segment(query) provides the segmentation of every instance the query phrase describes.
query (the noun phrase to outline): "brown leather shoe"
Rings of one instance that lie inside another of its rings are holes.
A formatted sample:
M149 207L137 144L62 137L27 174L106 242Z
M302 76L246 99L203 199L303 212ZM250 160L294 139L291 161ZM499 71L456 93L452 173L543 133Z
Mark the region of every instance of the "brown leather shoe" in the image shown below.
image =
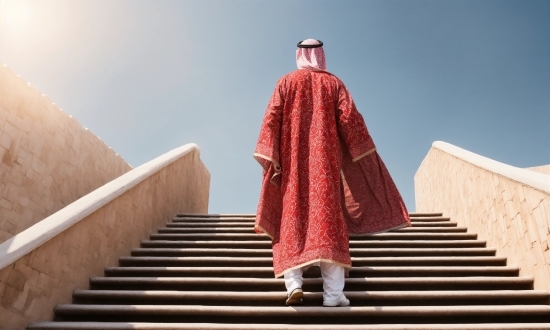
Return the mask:
M286 305L288 306L301 305L303 302L303 292L301 288L296 288L289 294L287 299L286 301Z

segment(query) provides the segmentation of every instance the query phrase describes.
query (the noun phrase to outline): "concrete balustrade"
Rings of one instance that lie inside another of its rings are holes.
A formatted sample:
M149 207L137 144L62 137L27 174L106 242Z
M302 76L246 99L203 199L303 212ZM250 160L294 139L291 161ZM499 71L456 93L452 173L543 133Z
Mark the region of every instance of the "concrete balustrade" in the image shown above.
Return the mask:
M519 266L521 275L535 277L535 289L550 290L550 176L500 163L440 141L434 143L415 175L416 211L421 212L442 212L472 232L477 233L480 239L487 240L488 246L496 248L498 255L508 257L508 266Z
M77 288L87 288L89 276L101 275L105 266L116 265L120 256L125 255L158 226L162 226L178 212L207 213L210 175L201 161L198 147L193 144L185 145L133 170L125 161L99 138L58 107L36 88L0 63L0 329L24 329L29 322L50 319L55 305L64 302L71 302L71 292Z
M0 249L0 329L24 329L29 322L51 319L53 310L56 304L70 303L73 290L88 288L89 277L103 275L104 267L117 265L119 257L130 253L131 249L138 247L141 240L146 239L153 230L164 225L179 212L194 213L208 213L208 203L210 175L200 159L199 148L193 144L188 144L134 169L85 196L1 244Z

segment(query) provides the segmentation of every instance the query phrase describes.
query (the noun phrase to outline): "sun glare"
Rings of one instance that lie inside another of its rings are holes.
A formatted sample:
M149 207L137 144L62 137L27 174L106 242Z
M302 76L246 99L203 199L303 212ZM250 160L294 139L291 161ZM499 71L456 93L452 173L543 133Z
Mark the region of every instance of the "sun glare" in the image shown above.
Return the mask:
M0 0L0 31L4 30L9 30L21 32L23 30L24 30L30 25L32 17L31 5L29 0Z

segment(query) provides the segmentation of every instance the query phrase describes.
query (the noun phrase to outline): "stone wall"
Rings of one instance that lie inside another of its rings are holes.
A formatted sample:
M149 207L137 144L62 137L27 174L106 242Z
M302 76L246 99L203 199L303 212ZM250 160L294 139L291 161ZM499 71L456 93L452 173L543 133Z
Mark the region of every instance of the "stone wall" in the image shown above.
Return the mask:
M466 226L470 232L478 234L479 238L488 242L488 246L497 248L498 255L508 257L508 265L519 266L521 276L534 276L536 289L550 290L550 195L547 193L477 166L436 148L432 148L422 163L415 176L416 212L442 212L461 226Z
M95 189L130 170L130 166L94 134L82 126L73 118L62 111L46 96L12 72L8 67L0 64L0 244Z
M526 169L540 173L548 175L550 175L550 165L542 165L544 166L540 166L527 168Z
M102 276L105 267L118 265L118 258L123 255L129 255L132 248L139 248L140 241L147 238L154 229L163 226L179 212L192 213L207 213L210 175L200 159L198 150L194 150L160 170L110 202L7 267L0 271L0 329L24 329L29 322L52 319L55 304L71 303L73 289L88 289L90 276Z

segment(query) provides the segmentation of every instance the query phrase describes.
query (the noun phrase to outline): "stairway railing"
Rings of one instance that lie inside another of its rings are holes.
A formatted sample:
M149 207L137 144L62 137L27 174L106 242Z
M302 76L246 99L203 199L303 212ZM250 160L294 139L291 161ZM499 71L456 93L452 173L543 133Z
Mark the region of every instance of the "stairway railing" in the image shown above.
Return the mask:
M478 234L481 239L487 240L489 246L497 248L500 254L508 257L511 266L520 266L522 275L535 276L535 288L550 291L550 176L511 166L476 154L444 142L436 141L420 166L415 176L416 210L420 212L443 211L445 215L455 219L461 225Z
M5 287L0 292L2 319L13 321L12 328L24 327L29 321L47 319L56 304L69 301L73 289L86 287L89 276L100 275L106 266L115 265L121 255L126 255L157 227L165 225L177 212L196 213L207 213L210 175L200 159L200 152L197 144L186 144L136 168L99 188L8 240L0 244L0 286Z

